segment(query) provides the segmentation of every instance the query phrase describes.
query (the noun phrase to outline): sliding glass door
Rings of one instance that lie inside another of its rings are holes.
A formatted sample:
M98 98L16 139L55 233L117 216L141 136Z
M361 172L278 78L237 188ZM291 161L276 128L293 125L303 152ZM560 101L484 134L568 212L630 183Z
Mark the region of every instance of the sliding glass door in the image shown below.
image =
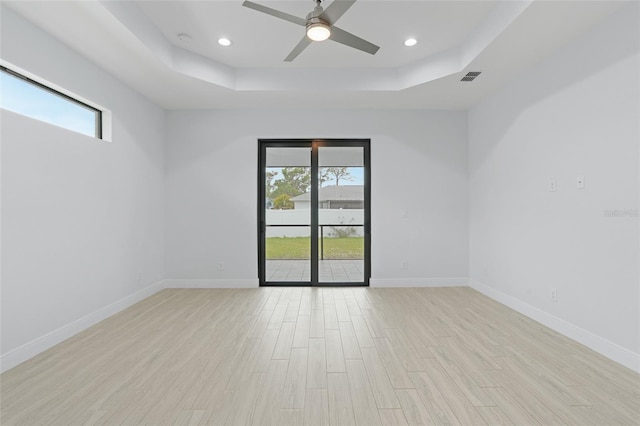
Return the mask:
M329 145L318 145L318 207L319 271L318 282L327 284L343 282L350 283L363 283L365 274L365 223L364 146L333 146Z
M311 175L311 151L309 147L295 146L265 146L265 158L263 186L264 191L261 203L264 216L263 223L262 243L264 247L263 257L265 281L302 285L308 285L311 280L311 210L308 206L302 207L291 199L297 194L306 192L309 188Z
M259 221L258 232L260 285L368 285L370 274L370 203L369 140L259 140Z

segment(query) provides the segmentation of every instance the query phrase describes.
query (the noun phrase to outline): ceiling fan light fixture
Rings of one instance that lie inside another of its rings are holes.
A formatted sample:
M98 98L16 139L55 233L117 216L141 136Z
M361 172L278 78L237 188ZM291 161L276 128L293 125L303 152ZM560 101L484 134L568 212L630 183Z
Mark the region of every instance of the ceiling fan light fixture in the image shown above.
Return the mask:
M329 38L331 34L329 25L325 22L317 18L310 20L310 21L306 28L306 33L308 38L314 41L323 41Z

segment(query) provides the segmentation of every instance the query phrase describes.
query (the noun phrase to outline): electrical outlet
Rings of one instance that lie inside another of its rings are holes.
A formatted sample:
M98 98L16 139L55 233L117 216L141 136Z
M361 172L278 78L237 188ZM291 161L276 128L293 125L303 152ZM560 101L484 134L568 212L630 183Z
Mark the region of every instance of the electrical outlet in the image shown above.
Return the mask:
M551 192L555 192L557 191L557 187L555 178L549 178L548 181L548 190Z
M576 187L579 189L584 189L585 187L585 177L582 175L578 175L576 181Z
M550 293L550 297L553 302L557 302L558 300L557 289L553 288L552 288Z
M220 271L224 271L225 267L224 262L219 262L218 265L218 270Z
M406 260L401 260L400 264L400 268L403 269L408 269L408 265Z

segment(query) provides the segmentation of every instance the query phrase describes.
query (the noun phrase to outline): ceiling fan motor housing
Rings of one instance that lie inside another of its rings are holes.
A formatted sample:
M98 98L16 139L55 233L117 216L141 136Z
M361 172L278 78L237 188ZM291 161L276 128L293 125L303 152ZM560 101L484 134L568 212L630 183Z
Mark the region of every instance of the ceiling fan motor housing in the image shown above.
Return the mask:
M314 9L309 13L307 14L306 19L309 21L315 18L317 18L322 14L324 10L320 4L318 1L318 3Z
M324 25L325 26L330 27L329 23L325 21L318 17L312 17L307 20L307 28L308 28L313 25L318 24Z

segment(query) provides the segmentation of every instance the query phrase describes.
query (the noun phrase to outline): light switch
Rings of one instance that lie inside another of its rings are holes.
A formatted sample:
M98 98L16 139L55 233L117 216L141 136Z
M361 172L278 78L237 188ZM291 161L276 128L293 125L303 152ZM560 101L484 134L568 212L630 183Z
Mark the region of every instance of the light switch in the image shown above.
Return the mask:
M583 175L579 175L578 177L577 175L576 186L579 189L584 189L585 185L585 179Z
M407 218L408 216L408 210L403 208L402 210L401 208L400 217L403 218Z

